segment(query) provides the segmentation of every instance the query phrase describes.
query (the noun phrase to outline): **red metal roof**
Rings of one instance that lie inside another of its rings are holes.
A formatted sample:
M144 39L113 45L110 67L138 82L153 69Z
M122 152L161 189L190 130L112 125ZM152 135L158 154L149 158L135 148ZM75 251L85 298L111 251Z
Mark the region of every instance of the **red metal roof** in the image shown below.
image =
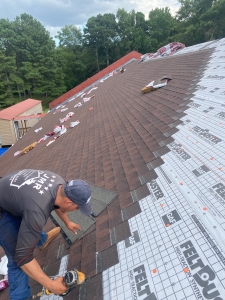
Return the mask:
M0 111L0 119L11 120L18 116L29 109L35 106L41 102L40 100L31 99L27 99L12 106L8 108L4 109Z

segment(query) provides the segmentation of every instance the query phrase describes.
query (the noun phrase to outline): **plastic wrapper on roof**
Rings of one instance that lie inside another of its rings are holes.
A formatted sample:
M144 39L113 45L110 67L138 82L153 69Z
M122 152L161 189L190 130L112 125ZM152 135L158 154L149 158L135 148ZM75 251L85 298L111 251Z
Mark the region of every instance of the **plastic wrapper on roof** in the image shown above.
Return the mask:
M172 55L177 52L177 51L182 49L185 48L185 45L181 43L177 42L173 42L169 44L162 47L158 49L156 53L147 53L141 56L140 61L140 62L149 60L154 58L158 58L166 56L168 56Z
M77 121L75 122L71 122L70 124L70 128L72 128L76 126L81 122Z
M74 108L82 106L82 103L80 102L78 103L74 106Z
M0 291L8 287L8 275L7 277L8 270L7 266L8 262L8 260L6 256L3 256L0 260L0 274L3 275L4 275L4 279L0 280Z
M39 128L33 131L37 133L38 131L42 130L42 127Z
M6 276L8 272L8 268L7 266L8 262L8 258L5 256L3 256L0 261L0 274L5 276L5 274Z
M86 93L89 94L94 90L98 88L99 87L93 87L91 90L88 90L90 91Z
M67 132L67 128L63 125L60 126L56 126L55 128L55 130L56 128L58 133L58 127L59 129L61 126L61 130L60 130L58 135L53 138L53 140L51 140L45 145L48 146L51 144L58 138L62 135L66 133Z
M66 116L65 118L60 119L60 123L64 123L65 122L71 118L73 117L74 113L73 112L69 112Z

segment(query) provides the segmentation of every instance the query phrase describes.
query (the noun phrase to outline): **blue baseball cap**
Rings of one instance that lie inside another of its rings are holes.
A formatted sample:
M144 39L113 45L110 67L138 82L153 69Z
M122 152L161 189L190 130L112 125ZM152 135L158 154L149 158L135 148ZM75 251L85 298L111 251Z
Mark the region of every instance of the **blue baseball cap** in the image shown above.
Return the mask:
M75 203L79 205L79 208L81 212L85 215L90 215L92 211L92 210L91 206L89 202L91 198L91 191L90 187L85 181L78 179L76 180L72 180L67 183L64 187L64 191L67 197Z

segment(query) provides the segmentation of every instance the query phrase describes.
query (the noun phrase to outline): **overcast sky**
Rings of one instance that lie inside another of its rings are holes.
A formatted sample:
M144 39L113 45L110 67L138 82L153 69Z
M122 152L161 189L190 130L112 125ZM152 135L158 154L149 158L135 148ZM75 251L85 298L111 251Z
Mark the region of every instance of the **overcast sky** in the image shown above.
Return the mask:
M23 13L27 13L31 15L42 23L50 33L53 36L57 34L61 27L71 24L83 27L89 18L93 16L97 16L97 14L112 13L116 14L118 8L123 8L129 12L133 9L144 13L147 17L150 10L158 7L162 8L163 7L169 6L172 12L176 12L179 6L178 0L0 0L0 18L3 18L11 20Z

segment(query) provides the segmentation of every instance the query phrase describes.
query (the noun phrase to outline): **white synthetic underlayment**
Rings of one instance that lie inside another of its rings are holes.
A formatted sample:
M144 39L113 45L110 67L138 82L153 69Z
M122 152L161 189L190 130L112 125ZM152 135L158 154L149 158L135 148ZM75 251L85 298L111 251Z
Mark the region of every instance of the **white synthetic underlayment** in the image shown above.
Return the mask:
M155 170L159 177L148 184L152 194L139 202L142 209L141 213L129 220L132 237L118 244L119 263L103 272L103 288L104 300L187 300L204 299L225 300L225 39L206 43L183 49L175 55L216 47L197 86L198 90L194 94L186 116L182 118L183 124L178 126L179 130L173 137L176 141L167 146L172 150L163 156L165 164Z

